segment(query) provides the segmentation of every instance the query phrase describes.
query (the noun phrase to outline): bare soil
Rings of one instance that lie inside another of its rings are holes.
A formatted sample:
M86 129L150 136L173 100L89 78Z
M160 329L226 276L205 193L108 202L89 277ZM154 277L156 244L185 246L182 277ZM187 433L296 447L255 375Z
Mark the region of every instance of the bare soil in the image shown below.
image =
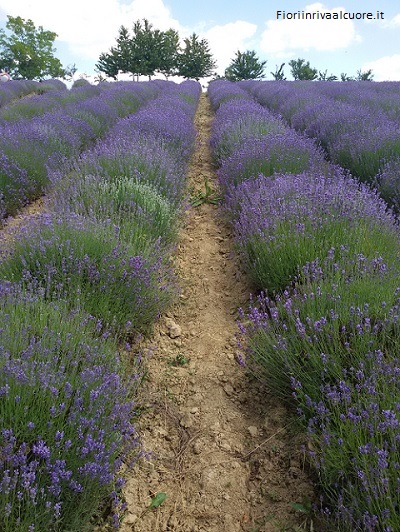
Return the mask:
M301 438L295 435L286 407L246 374L237 362L236 331L237 308L247 304L250 291L246 278L240 271L232 250L231 235L220 214L220 207L206 203L187 211L175 260L182 288L179 301L169 314L160 318L150 342L156 348L148 363L148 375L141 394L141 404L144 410L138 421L146 450L151 453L149 460L141 460L132 471L123 491L128 506L121 531L151 532L166 531L197 532L275 531L313 530L309 516L293 508L292 503L301 503L313 498L313 487L306 470ZM207 96L203 93L195 119L198 132L198 146L190 164L189 185L203 191L206 178L216 190L217 185L208 142L213 117ZM146 511L154 496L161 492L166 494L166 501L157 508Z

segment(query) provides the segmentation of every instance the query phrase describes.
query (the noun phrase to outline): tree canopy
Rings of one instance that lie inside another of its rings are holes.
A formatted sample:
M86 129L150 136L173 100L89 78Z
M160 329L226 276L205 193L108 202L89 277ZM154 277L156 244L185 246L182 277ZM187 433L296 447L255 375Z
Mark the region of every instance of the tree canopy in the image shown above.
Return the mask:
M19 78L35 80L41 80L51 76L53 78L65 76L65 72L59 59L54 56L56 51L53 47L53 43L57 36L55 32L44 30L42 26L36 27L31 19L26 20L20 17L16 17L8 16L8 20L6 24L7 32L1 28L0 33L0 57L1 67L5 70L14 78Z
M184 40L184 46L182 50L179 42L180 40L178 32L172 29L165 31L154 29L147 19L135 21L132 31L132 36L126 27L121 26L116 41L116 45L112 47L108 53L102 53L96 66L97 70L112 78L116 79L119 72L132 74L134 76L146 75L150 77L157 72L162 73L167 78L172 75L179 75L184 77L197 79L210 75L215 65L206 40L202 40L195 34Z
M179 36L178 32L172 29L169 29L161 34L160 42L158 70L168 78L168 76L178 74L178 60L180 47L179 46Z
M372 69L362 72L361 69L357 71L357 75L355 76L349 76L348 77L346 73L341 73L341 81L369 81L373 81L373 78Z
M133 76L146 75L150 77L154 74L159 65L159 51L162 38L162 33L158 30L154 30L152 26L146 18L141 21L139 20L134 23L131 36L129 30L124 26L120 27L118 36L116 40L116 46L112 47L109 52L100 54L99 60L95 67L101 72L103 72L108 76L116 79L119 72L128 73Z
M188 38L184 39L185 48L179 53L178 60L178 74L188 79L194 79L198 80L201 78L211 76L216 66L216 64L210 51L208 43L206 39L201 39L194 33Z
M317 69L311 68L308 60L306 63L304 59L299 58L295 60L288 61L291 68L291 74L295 80L313 80L317 79L318 75Z
M243 53L238 50L235 54L235 57L225 71L225 76L227 80L235 81L249 79L259 79L263 77L265 68L267 61L260 61L254 50L248 50Z
M319 71L318 76L318 80L321 81L335 81L338 79L337 76L336 76L332 74L328 75L328 71L326 70L323 72Z
M276 67L275 72L270 72L274 79L274 80L279 81L286 80L283 69L285 65L285 63L282 63L279 68L278 68L277 64Z

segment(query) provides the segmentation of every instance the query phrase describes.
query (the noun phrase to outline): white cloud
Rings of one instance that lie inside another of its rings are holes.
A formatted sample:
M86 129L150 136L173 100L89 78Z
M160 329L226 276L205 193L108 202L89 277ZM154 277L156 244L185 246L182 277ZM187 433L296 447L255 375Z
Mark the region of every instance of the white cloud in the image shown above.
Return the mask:
M0 15L4 19L3 13L28 19L32 19L36 26L43 26L45 30L55 31L59 35L56 43L62 41L67 43L72 53L83 59L97 60L101 52L106 52L115 42L119 28L122 24L131 29L134 22L139 19L146 18L158 29L165 30L171 27L180 31L181 27L178 21L174 19L162 0L133 0L128 3L123 3L118 0L70 0L63 2L55 2L51 0L34 1L30 0L2 0Z
M248 49L253 49L249 40L257 32L257 25L240 20L235 22L214 26L205 32L204 36L207 40L211 51L217 63L217 72L222 75L234 57L236 50L244 51Z
M384 27L389 28L398 28L400 25L400 14L395 15L392 19L386 21L385 19L384 21Z
M352 20L320 19L308 20L310 19L292 19L267 20L266 25L266 29L262 35L260 48L266 53L273 54L278 58L283 58L288 57L295 51L308 51L312 50L321 51L332 51L347 48L350 44L361 41L361 36L357 34L354 22ZM331 9L326 8L322 3L318 2L307 6L299 11L308 12L332 12L347 11L344 7L335 7Z
M390 56L385 56L373 61L362 64L362 71L366 71L372 69L373 76L374 81L398 81L400 78L400 54L394 54Z

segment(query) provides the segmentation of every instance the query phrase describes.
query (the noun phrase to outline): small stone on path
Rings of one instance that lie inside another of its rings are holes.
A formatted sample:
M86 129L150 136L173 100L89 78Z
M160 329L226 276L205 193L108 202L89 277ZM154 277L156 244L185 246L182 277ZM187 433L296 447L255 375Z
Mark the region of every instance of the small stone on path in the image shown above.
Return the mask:
M248 429L248 431L253 438L257 437L259 433L258 428L255 426L249 426Z
M174 320L170 318L165 318L165 322L167 329L167 333L170 338L174 339L180 337L182 333L182 329L181 328L178 324L174 322Z

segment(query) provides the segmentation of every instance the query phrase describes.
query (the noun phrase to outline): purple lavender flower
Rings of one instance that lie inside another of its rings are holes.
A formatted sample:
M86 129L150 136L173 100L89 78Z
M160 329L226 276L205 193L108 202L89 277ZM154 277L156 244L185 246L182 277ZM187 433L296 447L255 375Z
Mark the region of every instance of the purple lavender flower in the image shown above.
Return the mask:
M2 285L0 300L0 328L2 332L0 343L0 388L6 383L13 392L1 400L0 407L1 430L0 435L0 528L6 531L33 528L40 530L57 526L61 519L64 527L73 530L81 530L92 518L102 500L110 495L115 501L115 487L120 485L119 473L122 461L128 452L140 454L140 443L132 422L134 408L133 393L140 378L140 371L133 377L127 378L114 341L99 337L94 322L76 311L71 312L64 303L48 304L36 293L22 292L14 286ZM51 409L57 410L51 426L47 423ZM12 401L15 393L21 398L17 405ZM22 380L18 377L22 371L27 378ZM17 325L19 334L13 334Z
M175 276L156 243L144 250L140 250L134 241L126 242L120 240L114 228L71 213L65 216L44 215L24 228L24 234L17 243L14 255L0 262L0 270L3 278L8 277L45 292L50 299L68 299L73 306L83 305L86 312L97 317L123 335L148 327L176 293ZM131 331L126 331L124 327L129 318L132 323Z
M231 218L236 219L234 223L237 245L245 266L258 288L271 291L282 290L287 286L296 273L298 267L328 253L330 248L345 245L362 251L367 241L371 238L371 245L390 255L389 240L397 249L398 243L398 232L396 220L387 210L386 205L375 192L351 179L336 169L331 176L311 173L296 175L279 175L269 178L261 176L257 179L246 181L236 187L226 199L226 208ZM378 234L387 236L388 240L378 244Z
M312 141L300 135L288 128L282 132L273 133L261 138L256 138L245 143L233 152L231 156L226 158L218 172L219 183L224 191L228 191L242 182L250 178L256 178L261 174L265 176L270 176L276 173L295 174L308 170L323 171L327 168L327 164L322 153Z
M234 100L247 101L253 100L250 95L237 84L230 82L226 80L215 80L209 84L208 89L208 95L210 99L211 105L214 111L215 111L225 102Z

